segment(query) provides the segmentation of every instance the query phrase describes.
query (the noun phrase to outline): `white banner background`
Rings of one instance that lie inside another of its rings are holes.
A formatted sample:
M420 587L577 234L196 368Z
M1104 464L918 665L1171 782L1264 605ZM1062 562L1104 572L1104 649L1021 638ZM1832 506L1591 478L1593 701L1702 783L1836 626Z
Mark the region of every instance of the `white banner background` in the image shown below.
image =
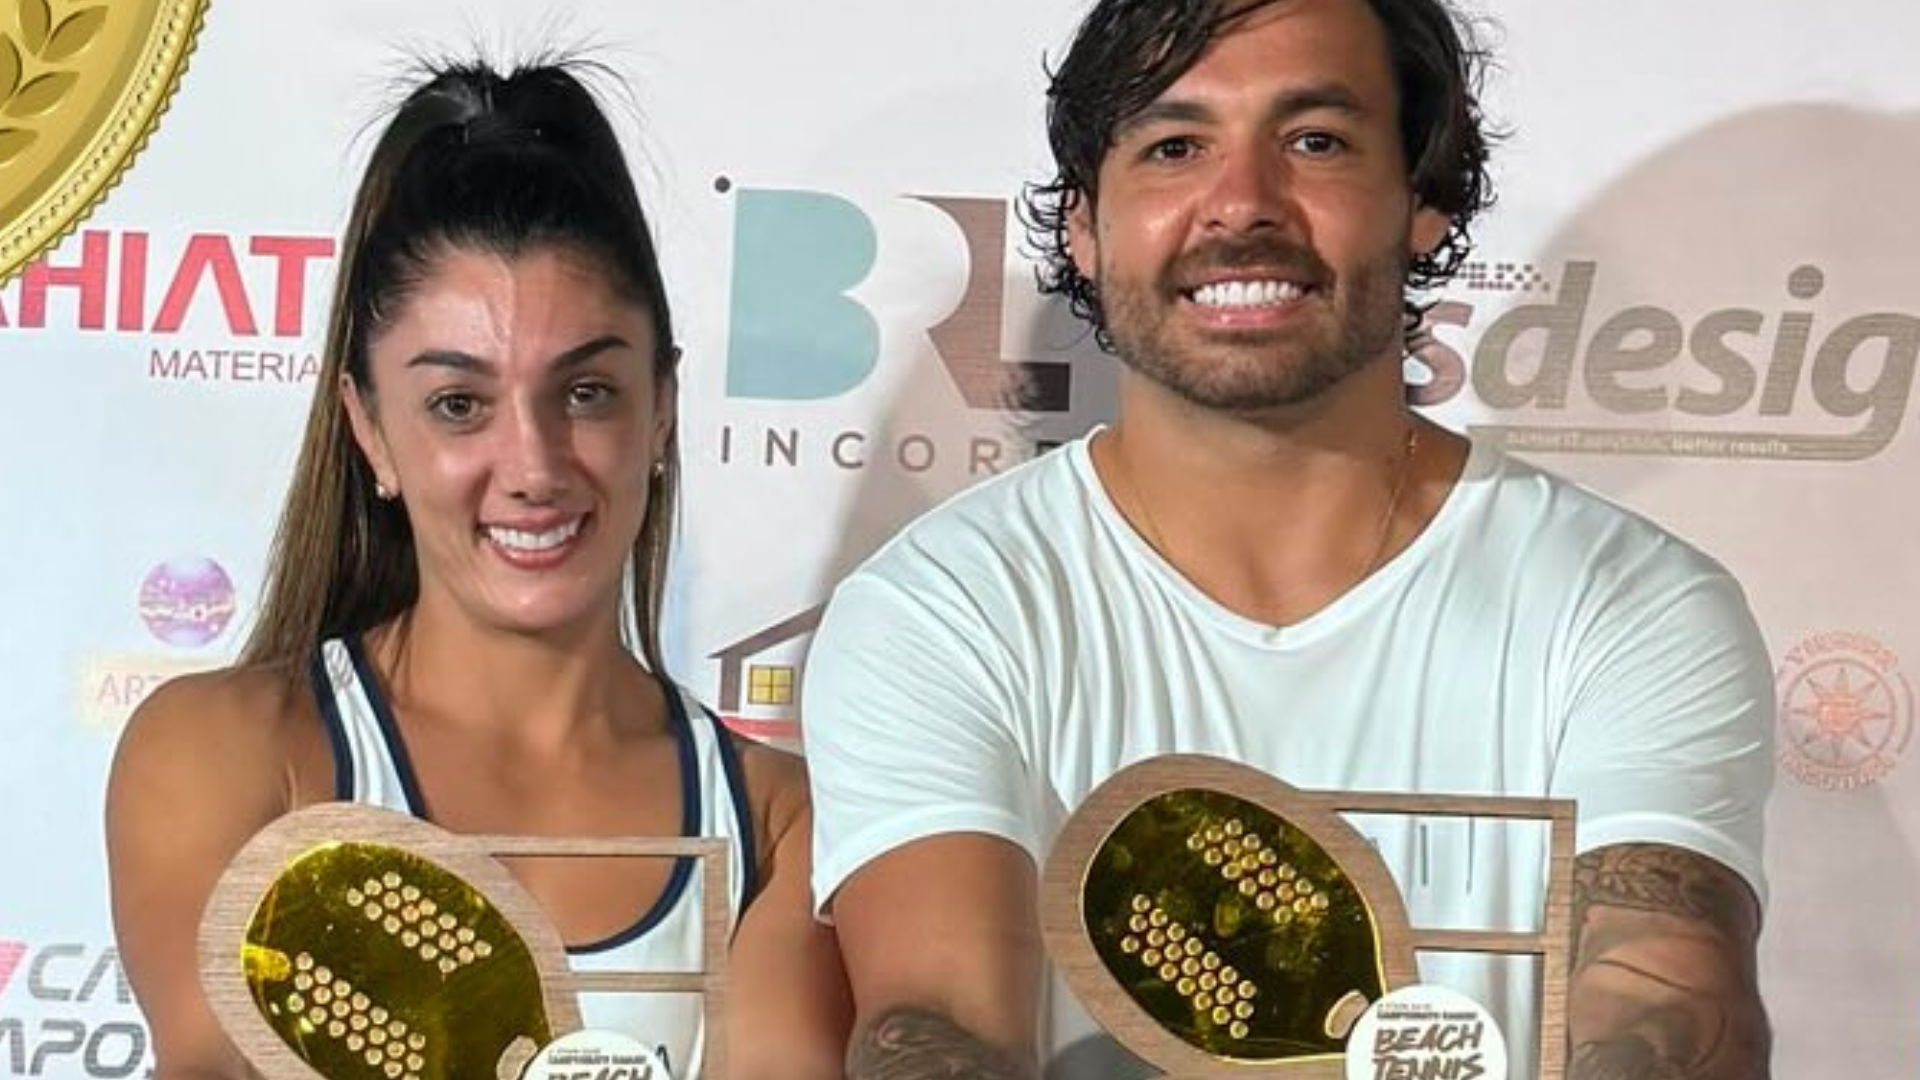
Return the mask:
M670 649L675 673L751 733L794 736L789 694L815 608L837 577L901 523L954 490L1098 419L1110 408L1111 371L1056 309L1038 302L1005 201L1045 172L1041 64L1079 14L1067 1L577 4L558 19L512 1L217 2L180 95L127 181L47 263L57 270L38 316L32 280L0 287L0 362L15 404L0 434L0 604L0 1076L143 1075L147 1044L111 956L99 808L113 741L131 705L169 674L224 662L243 637L308 394L332 270L328 251L405 47L518 55L552 41L590 43L634 90L619 112L649 187L687 357L681 408L688 488ZM1502 202L1479 232L1485 272L1452 288L1439 342L1460 359L1461 386L1429 410L1449 425L1533 428L1532 446L1565 445L1569 428L1603 433L1534 457L1657 519L1723 559L1745 582L1779 663L1783 723L1763 976L1777 1031L1776 1076L1893 1080L1920 1058L1920 776L1906 758L1915 702L1904 660L1920 656L1911 382L1920 339L1920 220L1903 205L1920 161L1920 85L1909 56L1920 14L1870 0L1784 7L1720 0L1572 5L1499 0L1484 8L1502 25L1490 107L1515 133L1498 155ZM943 358L1070 364L1066 410L1026 415L969 406ZM853 344L817 369L745 343L739 328ZM992 315L1000 327L942 340L929 332L959 306ZM224 304L209 269L231 260L245 296ZM851 306L817 274L823 257L849 274ZM756 296L809 297L796 314L754 307ZM1500 319L1536 329L1480 349ZM1805 448L1853 460L1792 460ZM859 348L863 309L878 335Z

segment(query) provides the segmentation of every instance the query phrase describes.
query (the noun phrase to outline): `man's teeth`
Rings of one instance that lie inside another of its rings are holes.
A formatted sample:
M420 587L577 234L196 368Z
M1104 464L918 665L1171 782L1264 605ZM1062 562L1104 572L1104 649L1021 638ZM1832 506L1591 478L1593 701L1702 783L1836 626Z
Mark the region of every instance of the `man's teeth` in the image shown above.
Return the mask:
M577 518L555 528L541 533L533 533L500 527L488 527L487 532L492 542L509 549L531 552L551 550L565 543L578 533L582 520Z
M1204 285L1192 291L1192 299L1199 305L1212 308L1277 306L1297 299L1304 295L1305 290L1299 285L1290 282L1270 281L1231 281Z

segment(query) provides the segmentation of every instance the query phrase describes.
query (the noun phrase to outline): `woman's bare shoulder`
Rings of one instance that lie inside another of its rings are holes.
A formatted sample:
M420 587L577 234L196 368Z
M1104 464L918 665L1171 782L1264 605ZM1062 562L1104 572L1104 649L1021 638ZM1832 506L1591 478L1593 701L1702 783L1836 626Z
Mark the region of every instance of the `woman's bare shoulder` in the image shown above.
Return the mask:
M246 665L178 676L161 685L137 707L120 741L114 768L117 780L147 779L171 786L199 777L218 778L221 787L238 795L250 791L257 798L276 790L292 795L292 782L325 739L315 722L312 702L298 673L277 665Z
M794 836L794 830L808 822L811 805L805 759L794 753L727 732L738 754L748 804L752 810L762 868L766 869L770 859L790 837L802 845L808 842L804 836Z
M251 836L304 801L302 776L329 771L325 736L297 671L256 665L181 676L164 683L139 705L120 741L106 792L105 833L116 937L128 979L146 1011L164 1074L238 1076L246 1068L208 1012L197 981L195 944L203 912L223 872Z
M164 682L138 706L129 722L126 739L194 742L206 739L238 739L247 744L278 738L305 713L304 682L293 672L281 665L246 665L181 675Z

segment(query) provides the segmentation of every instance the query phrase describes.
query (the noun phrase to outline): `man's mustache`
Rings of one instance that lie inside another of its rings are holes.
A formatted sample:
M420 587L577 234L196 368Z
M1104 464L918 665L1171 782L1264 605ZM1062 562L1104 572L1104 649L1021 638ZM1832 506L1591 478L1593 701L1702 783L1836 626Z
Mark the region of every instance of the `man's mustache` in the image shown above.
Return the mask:
M1332 268L1310 247L1274 238L1253 238L1215 241L1190 249L1177 258L1162 275L1162 285L1169 293L1188 291L1226 271L1257 270L1270 273L1309 288L1322 288L1335 277Z

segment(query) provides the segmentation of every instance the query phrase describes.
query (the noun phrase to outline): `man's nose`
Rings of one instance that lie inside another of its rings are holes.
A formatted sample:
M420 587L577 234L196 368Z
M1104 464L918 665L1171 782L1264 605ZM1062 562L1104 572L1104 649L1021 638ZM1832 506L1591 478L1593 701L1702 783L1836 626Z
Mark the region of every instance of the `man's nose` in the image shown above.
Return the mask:
M1248 142L1223 148L1215 163L1202 212L1203 223L1209 230L1240 234L1266 229L1287 229L1295 223L1299 212L1290 187L1290 173L1281 148Z

